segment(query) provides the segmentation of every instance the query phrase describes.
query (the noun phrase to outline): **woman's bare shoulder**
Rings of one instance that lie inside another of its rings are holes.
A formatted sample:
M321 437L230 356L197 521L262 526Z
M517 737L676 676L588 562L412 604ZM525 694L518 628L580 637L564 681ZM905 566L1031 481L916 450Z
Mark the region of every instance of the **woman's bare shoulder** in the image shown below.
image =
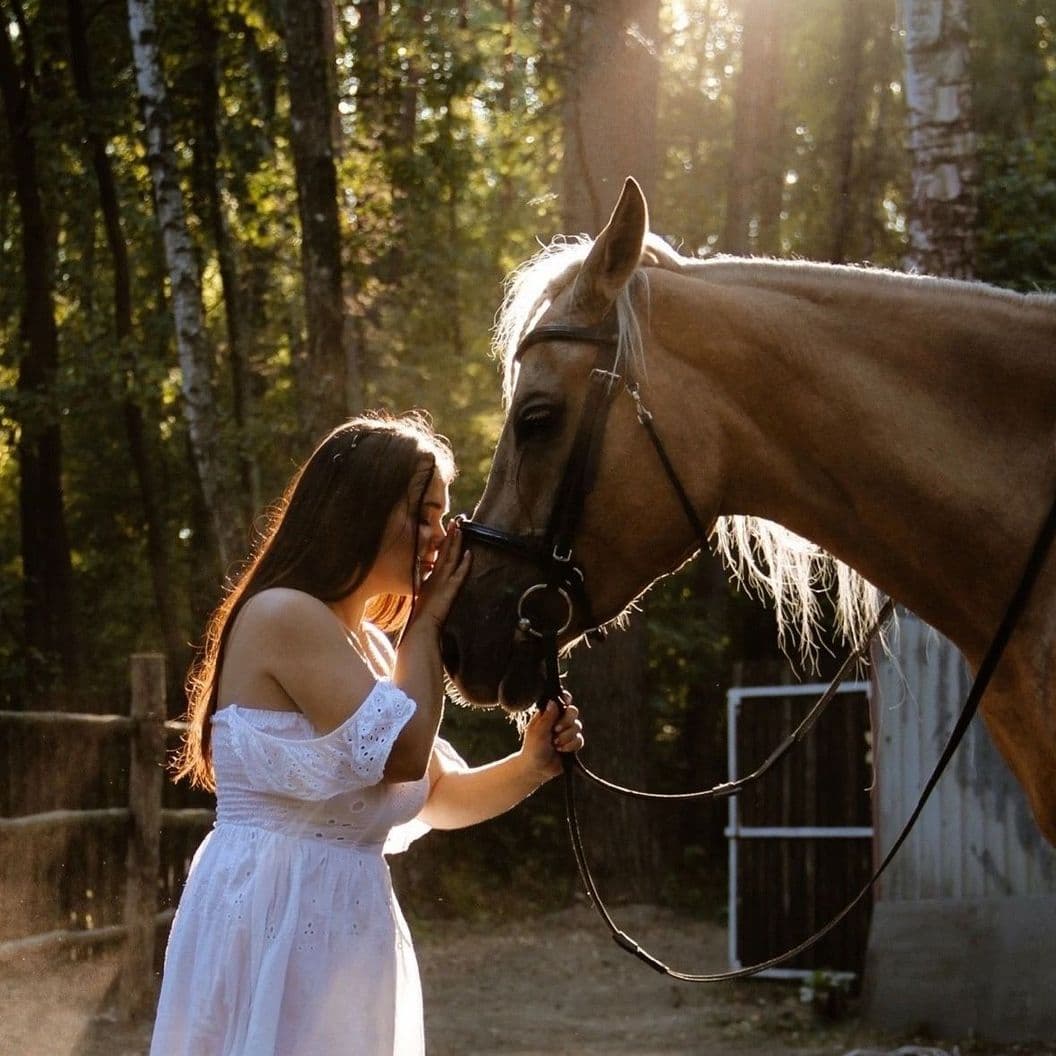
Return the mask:
M323 601L303 591L285 587L271 587L256 594L245 603L240 614L241 622L262 630L273 629L286 633L297 628L317 629L321 627L331 628L335 633L339 633L339 622L333 613Z
M247 601L240 616L247 622L237 630L242 634L243 653L251 653L260 672L275 680L287 696L321 733L326 733L340 725L357 709L374 687L376 679L351 644L338 616L322 601L304 592L286 588L269 588Z

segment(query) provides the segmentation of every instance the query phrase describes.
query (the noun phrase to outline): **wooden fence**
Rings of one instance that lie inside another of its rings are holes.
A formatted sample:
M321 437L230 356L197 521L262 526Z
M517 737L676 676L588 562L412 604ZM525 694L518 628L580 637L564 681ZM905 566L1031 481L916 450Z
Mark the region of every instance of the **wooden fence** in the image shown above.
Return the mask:
M193 850L214 818L204 798L177 792L163 779L167 736L182 731L183 724L165 720L165 658L155 653L131 656L130 715L0 711L0 962L19 960L31 954L124 940L116 1011L127 1019L147 1010L153 998L156 933L171 921ZM163 799L183 799L178 805L166 806Z

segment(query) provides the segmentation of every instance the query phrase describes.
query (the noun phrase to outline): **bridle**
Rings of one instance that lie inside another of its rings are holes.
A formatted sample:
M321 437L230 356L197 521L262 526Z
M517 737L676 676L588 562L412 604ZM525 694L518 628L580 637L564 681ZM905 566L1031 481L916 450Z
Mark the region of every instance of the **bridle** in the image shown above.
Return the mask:
M544 651L544 685L536 706L561 699L558 641L578 613L587 634L598 633L582 571L573 554L573 541L587 499L594 486L605 424L615 396L624 389L634 401L638 421L644 428L700 546L705 546L708 534L683 487L655 427L652 414L644 407L637 383L627 381L618 370L618 321L613 307L596 327L555 323L536 326L522 338L513 357L516 364L536 344L559 340L590 344L597 347L583 407L545 531L539 536L518 535L462 517L458 519L464 540L502 549L536 566L543 576L523 591L517 603L518 632L539 641ZM576 755L564 755L566 811L570 838L581 881L616 943L658 972L686 982L715 982L754 975L798 956L835 928L869 893L908 836L968 728L1030 594L1056 532L1056 500L1040 530L1021 579L981 665L949 739L902 831L859 893L821 929L796 947L761 963L722 973L694 974L672 970L617 927L598 892L583 849L575 797L575 770L609 790L626 797L656 800L698 800L730 797L761 778L804 738L893 611L894 601L887 599L867 637L844 661L830 685L798 726L753 773L697 792L668 794L638 791L607 781L590 771Z
M587 497L594 485L604 428L621 378L616 370L618 331L615 313L611 311L598 326L586 327L556 324L538 325L521 340L513 359L518 364L529 349L542 342L564 340L590 344L597 347L576 432L545 530L541 535L517 535L461 517L458 521L465 539L500 548L530 562L544 574L542 579L525 590L517 602L518 632L546 643L560 637L570 625L578 608L584 626L593 630L596 622L585 586L583 570L573 558L573 541Z

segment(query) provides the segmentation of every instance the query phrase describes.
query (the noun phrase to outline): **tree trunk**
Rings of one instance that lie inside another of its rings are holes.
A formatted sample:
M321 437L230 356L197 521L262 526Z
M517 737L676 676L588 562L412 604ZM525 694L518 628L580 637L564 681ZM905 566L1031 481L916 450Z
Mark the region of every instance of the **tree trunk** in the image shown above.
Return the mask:
M863 0L845 0L842 15L841 63L839 75L836 138L836 184L830 219L831 240L828 257L833 263L843 263L846 259L854 217L854 201L852 195L852 187L855 157L855 142L860 117L863 80L862 75L863 53L866 34L866 14Z
M779 21L776 0L745 0L742 30L742 63L734 96L734 131L727 189L727 203L722 248L729 253L742 255L751 252L774 255L780 251L780 218L784 179L782 121L778 103L781 85L781 58L779 48Z
M165 538L166 530L142 411L135 397L137 367L132 336L132 289L127 245L122 227L116 183L105 139L94 120L95 96L91 81L91 61L82 0L68 0L67 7L71 62L74 84L85 118L84 134L97 183L107 243L112 257L115 336L119 355L128 380L122 404L123 423L142 508L148 558L155 601L170 669L180 671L185 667L187 651L176 614L173 596L171 565Z
M658 68L655 46L658 27L658 0L621 0L604 5L582 2L571 7L566 58L569 71L564 110L564 162L562 176L562 220L565 231L597 234L615 203L627 174L637 177L648 197L654 193L657 168L656 127ZM613 630L606 640L588 649L582 645L572 656L568 681L589 729L589 759L594 767L628 785L647 786L644 740L649 735L645 616L638 612L625 630ZM592 865L607 895L633 899L656 897L656 845L648 808L640 802L592 795L584 798L583 813Z
M23 620L27 662L27 689L38 700L52 694L60 683L68 698L75 690L79 673L78 639L74 614L72 566L63 501L60 417L55 388L60 356L54 309L53 265L56 241L55 225L48 221L42 199L33 120L33 83L36 76L26 26L20 18L23 59L20 69L9 37L6 10L0 32L0 86L7 123L15 196L21 216L23 295L19 337L16 415L18 422L19 505L23 587ZM62 678L54 677L57 660Z
M245 544L238 509L221 457L219 419L212 389L212 352L205 328L200 280L196 257L186 222L175 157L168 139L167 99L158 47L154 0L128 0L130 37L147 143L147 155L169 276L185 418L191 444L219 554L218 576L240 556Z
M381 123L381 99L380 84L382 64L381 37L381 17L380 0L357 0L355 6L358 16L358 21L352 48L357 83L356 94L356 105L360 120L371 138L376 135Z
M912 157L912 196L908 231L910 246L906 261L909 268L933 275L970 279L973 269L977 166L972 124L967 0L901 0L906 46L906 96L908 111L909 146Z
M756 157L759 171L755 174L757 228L754 249L757 254L775 256L781 252L780 226L784 192L785 163L784 150L784 122L780 103L783 81L780 29L782 22L776 0L771 0L764 7L761 27L763 59L758 82L759 104L757 112L760 135Z
M504 153L511 147L510 138L513 133L512 113L514 92L515 64L514 34L516 15L516 0L502 0L504 19L502 30L503 53L501 82L498 100L499 110L503 116L505 133L501 148ZM501 217L509 216L514 204L514 182L510 168L503 166L500 176L499 208Z
M612 0L603 4L579 0L570 9L565 59L568 70L563 111L564 155L562 174L562 226L567 233L586 232L597 234L607 220L627 176L634 176L650 197L655 187L658 165L656 126L658 86L658 0Z
M876 71L874 76L883 82L877 103L864 166L865 175L861 201L872 203L864 223L860 259L867 262L873 258L875 247L884 234L886 223L880 208L883 173L882 160L887 152L889 112L891 107L892 95L888 85L890 79L886 72L896 63L894 37L890 25L885 24L874 38L873 64Z
M223 203L223 191L219 169L220 146L218 124L218 113L220 102L220 35L208 0L199 0L196 11L196 23L200 62L197 69L199 88L198 134L195 141L196 184L200 207L216 251L223 295L228 343L227 352L232 413L238 457L239 496L243 531L247 533L257 508L254 497L257 470L247 445L246 430L249 415L248 354L242 288L239 278L236 248Z
M572 656L566 684L582 714L589 742L583 757L592 770L610 779L637 789L653 786L646 762L648 755L646 739L651 735L648 704L647 631L644 613L637 613L626 630L612 630L605 640L588 648L582 644ZM657 812L647 804L591 788L581 796L584 839L591 868L605 897L631 901L657 901L659 850L655 826ZM671 825L677 820L673 813L662 820Z
M333 72L325 58L332 33L333 11L331 0L286 0L283 10L291 120L291 143L296 177L301 233L307 340L298 356L297 375L306 438L312 443L343 420L351 410L361 408L364 398L358 350L346 346L355 330L345 325L340 216L333 130L336 101Z

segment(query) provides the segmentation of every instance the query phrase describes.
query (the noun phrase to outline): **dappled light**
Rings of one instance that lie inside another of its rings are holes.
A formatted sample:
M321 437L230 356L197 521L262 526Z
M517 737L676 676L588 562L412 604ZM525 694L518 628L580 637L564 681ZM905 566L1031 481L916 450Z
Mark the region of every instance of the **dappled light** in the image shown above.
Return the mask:
M1056 5L1050 0L358 0L348 2L0 0L0 1051L32 1056L147 1056L169 926L217 801L163 771L210 616L250 567L289 480L333 428L362 413L420 410L454 452L458 473L408 521L410 593L430 612L444 527L464 513L467 568L427 647L435 721L409 769L372 772L374 790L425 779L439 734L470 767L516 757L544 689L570 688L585 730L584 764L619 784L666 794L725 785L760 767L791 732L851 649L857 687L775 764L757 800L646 803L589 790L579 803L586 856L606 900L682 966L716 973L736 965L738 942L763 959L800 940L854 895L912 810L978 670L996 669L970 731L890 876L821 952L767 981L692 992L632 962L591 920L556 781L471 830L434 833L386 866L370 842L379 891L391 880L410 925L398 955L409 980L418 944L428 1052L672 1056L693 1052L884 1056L904 1044L969 1056L1055 1056L1056 744L1052 741L1054 557L1021 579L1056 490L1056 367ZM353 478L340 459L292 548L339 551L379 503L387 455ZM336 652L382 678L403 630L364 641L348 600L388 551L380 546L324 598L278 570L274 586L344 613ZM250 693L312 725L302 694L267 667L322 647L286 632L247 652L265 673ZM164 714L130 717L129 666L145 653L164 665ZM344 727L352 675L326 663L328 727L298 727L312 743ZM1012 600L1021 611L998 663L987 664ZM870 639L888 598L898 617ZM405 693L412 729L426 709ZM326 525L321 508L349 503Z

